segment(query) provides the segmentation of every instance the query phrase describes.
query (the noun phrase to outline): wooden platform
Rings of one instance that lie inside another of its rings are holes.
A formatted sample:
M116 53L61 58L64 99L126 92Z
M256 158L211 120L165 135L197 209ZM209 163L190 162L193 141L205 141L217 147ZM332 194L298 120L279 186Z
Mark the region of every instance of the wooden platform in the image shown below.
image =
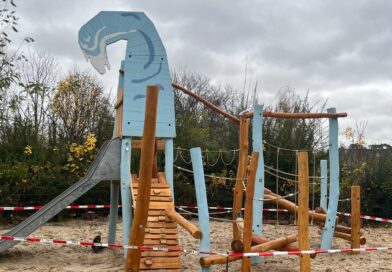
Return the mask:
M161 247L178 248L178 235L177 224L168 217L165 212L165 208L168 207L174 208L174 204L170 189L166 181L165 174L163 173L158 173L158 178L152 180L151 188L149 209L148 216L148 220L144 245ZM180 252L144 251L142 254L142 258L140 264L140 270L147 271L163 271L168 272L181 271L180 266ZM138 179L136 175L132 175L132 183L133 205L136 206L136 200L138 196Z

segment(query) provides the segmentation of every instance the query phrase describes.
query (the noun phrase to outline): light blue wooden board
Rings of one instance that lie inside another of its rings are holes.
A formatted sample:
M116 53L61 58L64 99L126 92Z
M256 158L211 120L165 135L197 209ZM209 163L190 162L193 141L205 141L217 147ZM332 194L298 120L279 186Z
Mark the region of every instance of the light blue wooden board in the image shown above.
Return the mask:
M201 149L199 147L190 149L193 170L198 210L199 227L202 232L202 237L200 240L199 252L210 252L211 250L210 232L211 232L210 228L208 206L206 190L204 173L202 157ZM211 271L211 268L200 267L201 271L204 272ZM204 254L200 254L200 257L209 256Z
M166 51L157 31L155 27L148 17L143 12L100 12L79 30L79 43L85 56L89 58L94 67L101 73L105 72L105 65L108 65L106 50L106 46L120 40L127 40L126 56L123 63L124 77L122 84L124 87L123 114L123 136L142 136L144 119L146 87L149 85L157 85L161 88L159 96L156 137L160 137L175 138L175 130L174 95L171 85L171 81Z
M332 245L333 236L335 228L335 220L337 212L339 196L339 161L338 138L338 118L329 118L329 146L330 144L329 152L330 174L330 182L329 197L327 214L327 218L324 229L323 228L321 239L321 249L330 249ZM327 109L327 113L336 113L336 108Z
M262 128L263 126L263 105L256 105L254 109L253 123L252 130L252 143L254 152L259 152L259 159L256 173L255 188L253 204L253 214L252 229L253 233L258 236L262 236L262 231L263 223L262 225L263 215L263 201L259 200L264 198L264 167L263 144ZM261 263L261 257L252 257L252 263Z
M321 177L321 181L320 200L320 207L327 211L328 205L327 207L328 200L327 202L328 192L328 164L327 160L322 160L320 161Z

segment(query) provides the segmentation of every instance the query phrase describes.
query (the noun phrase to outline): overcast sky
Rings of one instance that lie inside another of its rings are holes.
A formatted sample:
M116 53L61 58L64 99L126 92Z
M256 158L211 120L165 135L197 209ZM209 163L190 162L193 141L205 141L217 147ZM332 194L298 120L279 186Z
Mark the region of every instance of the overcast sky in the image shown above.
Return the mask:
M119 62L123 57L125 43L109 46L108 53L112 70L101 77L85 60L77 42L77 34L80 27L101 10L144 11L154 23L166 47L171 68L185 67L209 77L214 81L243 89L246 59L248 67L248 81L258 81L260 101L269 104L273 102L279 89L287 85L301 94L309 90L312 101L328 99L328 106L348 113L350 117L340 122L341 133L348 126L355 127L356 121L368 121L366 136L369 143L392 142L392 1L299 1L200 1L180 0L172 1L142 0L138 1L104 0L17 0L21 34L33 37L37 41L31 45L23 45L22 50L26 51L30 48L49 51L60 62L63 75L74 66L96 73L108 89L116 90Z

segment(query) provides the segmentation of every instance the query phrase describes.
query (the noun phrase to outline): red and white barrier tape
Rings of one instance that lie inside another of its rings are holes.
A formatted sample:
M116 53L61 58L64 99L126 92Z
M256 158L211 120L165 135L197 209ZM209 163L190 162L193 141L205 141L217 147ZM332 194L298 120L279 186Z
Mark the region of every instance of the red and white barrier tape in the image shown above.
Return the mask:
M25 206L27 207L19 206L15 206L13 207L0 207L0 211L12 211L35 210L40 210L45 206ZM66 207L66 209L106 209L110 208L110 204L104 204L102 205L71 205ZM388 223L392 223L392 219L383 218L374 216L365 215L361 215L360 218L365 220L369 220ZM226 207L216 206L214 207L209 207L210 210L227 211L233 210L231 207ZM263 211L268 212L288 212L288 209L282 209L264 208ZM199 207L193 205L181 206L176 206L177 208L188 209L196 209ZM350 213L339 212L336 214L347 217L351 217ZM117 206L121 209L121 204Z
M25 207L21 206L16 206L14 207L0 207L0 211L14 211L33 210L39 210L43 208L45 206L29 206ZM66 209L105 209L110 208L110 205L109 204L106 204L102 205L71 205L66 207ZM121 205L118 206L121 207Z
M139 246L125 245L117 244L99 243L80 241L67 240L49 239L44 238L26 237L2 236L0 236L0 241L14 241L19 242L38 243L47 244L68 245L85 246L89 247L92 246L108 248L121 249L123 248L128 249L139 249L145 251L155 251L178 252L182 252L193 253L195 252L185 251L180 248L174 247L172 248L166 247Z
M379 217L364 215L360 215L361 220L362 219L376 221L388 223L392 223L392 219L383 218ZM353 216L349 213L338 212L338 215L341 215L346 217L350 217Z
M175 252L195 254L217 255L231 257L243 257L262 256L266 257L271 256L287 256L292 255L315 254L324 254L345 253L360 252L383 251L387 251L392 250L392 246L387 247L367 248L359 248L355 249L345 248L341 249L319 250L307 250L285 251L277 251L242 253L229 253L201 252L193 250L188 250L176 247L171 248L167 247L139 246L125 245L117 244L97 243L80 241L60 240L42 238L26 237L0 236L0 241L10 241L34 243L51 244L62 245L85 246L91 247L92 246L109 248L118 249L139 249L143 251L156 251Z
M225 207L217 206L215 207L211 206L213 207L208 207L209 210L227 210L229 211L233 209L230 207ZM268 212L277 212L275 211L282 212L288 212L288 210L286 209L274 209L264 208L263 211ZM189 209L198 209L198 207L193 205L188 205L186 206L176 206L176 208ZM242 210L244 210L243 207Z
M321 254L347 253L358 252L384 251L387 251L392 250L392 246L387 247L367 248L358 248L354 249L346 248L341 249L319 250L308 250L286 251L270 251L266 252L246 253L232 253L227 255L232 256L236 256L240 257L245 256L245 257L260 256L268 257L269 256L279 256L300 255Z

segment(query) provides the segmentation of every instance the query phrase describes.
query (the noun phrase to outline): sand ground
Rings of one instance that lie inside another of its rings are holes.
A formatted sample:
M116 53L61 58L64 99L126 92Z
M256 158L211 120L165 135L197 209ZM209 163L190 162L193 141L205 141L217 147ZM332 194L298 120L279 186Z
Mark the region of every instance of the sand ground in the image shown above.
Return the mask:
M38 271L42 272L51 271L123 271L123 254L122 250L107 249L97 254L92 253L91 248L85 247L20 243L12 249L0 254L0 271ZM335 254L319 256L311 261L312 271L323 271L327 272L338 271L392 271L392 251L387 252L371 252L358 255ZM49 223L35 232L33 236L44 238L91 241L97 232L102 232L103 242L107 236L107 221L104 217L90 221L80 220L74 220L58 223ZM252 271L299 271L299 258L295 256L286 256L282 257L264 257L264 264L253 266ZM227 222L211 222L212 250L219 252L228 252L231 238L231 224ZM392 245L392 228L367 228L363 229L367 242L366 246L372 247ZM265 237L269 239L296 233L296 226L287 226L265 225L264 229ZM183 271L199 271L198 256L190 254L182 254L181 259ZM180 247L197 250L197 242L187 233L180 228ZM311 247L317 248L320 238L316 227L311 227ZM336 240L333 245L335 248L342 247L350 247L346 241ZM240 263L229 263L228 271L240 271ZM122 240L121 233L122 225L120 221L118 225L118 235L117 240L120 244ZM214 266L213 271L226 271L226 266Z

